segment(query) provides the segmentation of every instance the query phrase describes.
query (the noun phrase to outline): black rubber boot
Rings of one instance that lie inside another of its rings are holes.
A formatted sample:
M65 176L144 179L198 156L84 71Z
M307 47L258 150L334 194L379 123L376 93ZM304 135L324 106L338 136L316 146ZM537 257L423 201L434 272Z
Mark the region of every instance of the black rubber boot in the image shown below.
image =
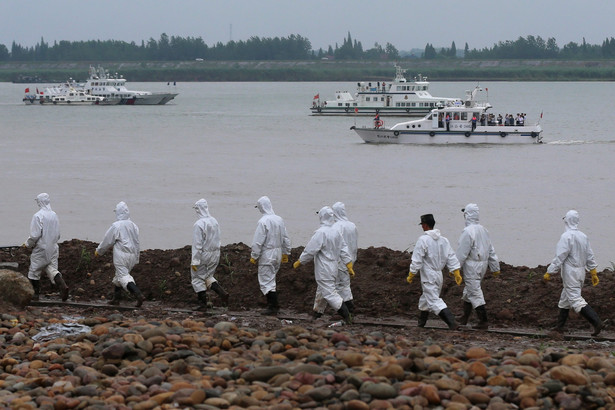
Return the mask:
M69 293L69 289L64 280L61 273L57 273L54 278L54 282L58 287L60 290L61 297L62 301L66 301L68 299Z
M214 282L211 286L211 290L213 290L220 298L224 306L228 306L229 298L229 294L220 286L218 282Z
M349 300L343 303L347 306L347 307L350 314L354 315L355 306L354 305L353 300Z
M477 315L479 319L479 322L476 327L477 329L481 329L485 330L488 329L488 322L486 309L484 304L476 308Z
M41 281L37 280L30 279L30 282L34 290L34 294L31 300L34 301L39 301L40 299L40 282Z
M459 319L459 323L462 325L467 325L469 319L471 315L473 310L473 306L470 302L464 301L463 310L463 316Z
M419 327L424 328L428 319L429 315L429 311L420 311L419 317L417 325Z
M559 313L556 325L553 329L554 331L558 332L562 332L569 316L569 309L567 309L559 308Z
M267 307L263 312L262 310L261 315L268 316L274 316L278 314L279 308L277 298L277 294L275 291L271 291L266 295L267 301Z
M114 290L113 297L108 303L110 305L119 305L120 303L121 298L122 294L122 288L118 286L114 286Z
M352 316L347 307L343 302L340 308L337 312L343 318L344 322L348 325L352 324Z
M442 309L438 316L446 323L450 330L457 330L459 326L456 322L454 316L450 310L451 309L445 308L443 309Z
M136 307L140 307L145 299L142 293L139 288L138 288L134 282L130 282L127 286L128 291L132 294L134 295L137 300Z
M201 291L197 293L197 298L199 302L199 307L198 305L197 310L202 311L206 311L208 307L208 304L207 295L206 291Z
M317 312L318 311L314 311L313 310L312 315L313 320L320 319L318 318L322 317L323 313Z
M593 331L592 336L597 336L605 326L603 322L600 319L597 313L593 309L590 305L586 305L585 307L581 309L580 314L587 320L591 323L594 328L594 333Z

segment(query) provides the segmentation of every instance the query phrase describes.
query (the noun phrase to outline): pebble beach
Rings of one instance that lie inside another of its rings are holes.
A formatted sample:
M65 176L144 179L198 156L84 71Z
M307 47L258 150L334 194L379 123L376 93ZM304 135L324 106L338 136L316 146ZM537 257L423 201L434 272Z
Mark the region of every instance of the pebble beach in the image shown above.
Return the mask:
M615 360L608 350L575 350L536 345L525 349L479 346L461 332L435 331L416 334L364 328L315 326L307 323L285 325L280 321L270 329L252 327L247 323L214 317L164 318L135 317L117 312L101 312L76 319L74 323L87 331L72 335L40 337L42 330L68 322L59 312L37 307L3 314L0 323L0 401L5 408L22 409L99 409L252 408L292 409L307 408L353 409L409 409L440 408L444 409L581 408L615 408ZM437 340L437 334L448 334L452 338Z

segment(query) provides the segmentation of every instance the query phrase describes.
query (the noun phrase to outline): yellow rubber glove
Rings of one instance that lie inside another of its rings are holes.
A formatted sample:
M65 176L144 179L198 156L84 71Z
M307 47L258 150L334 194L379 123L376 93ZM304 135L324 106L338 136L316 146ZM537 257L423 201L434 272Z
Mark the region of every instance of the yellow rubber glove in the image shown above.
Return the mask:
M551 275L549 273L545 273L543 277L544 280L546 281L550 281L551 279Z
M456 285L461 285L463 281L463 279L460 273L460 270L458 269L453 272L454 279L455 278Z
M293 268L296 269L300 266L301 266L301 264L299 260L298 259L295 263L294 261Z
M98 257L99 255L100 254L96 251L95 250L94 257Z
M21 247L26 248L27 248L27 244L25 243L24 242L21 246Z
M415 273L413 273L410 271L406 279L407 283L410 284L413 282L413 279L415 275Z
M198 268L197 265L191 265L191 269L194 271L197 271Z
M250 258L250 263L255 264L258 262L253 258Z
M349 262L346 266L348 270L349 274L351 278L355 276L355 273L353 269L353 265L352 262Z
M283 254L282 256L281 263L287 263L289 262L289 258L287 254Z
M493 271L493 276L496 277L500 274L500 271L495 271L494 273Z
M599 284L599 280L596 269L593 269L590 271L592 283L593 286L597 286Z

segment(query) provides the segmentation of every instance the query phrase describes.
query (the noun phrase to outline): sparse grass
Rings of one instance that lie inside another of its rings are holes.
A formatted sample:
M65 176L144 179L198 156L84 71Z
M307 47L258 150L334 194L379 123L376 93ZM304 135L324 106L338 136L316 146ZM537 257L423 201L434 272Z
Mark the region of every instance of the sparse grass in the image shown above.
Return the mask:
M228 252L225 252L223 256L222 261L223 265L227 267L231 280L231 284L233 281L234 271L232 268L232 263L229 257Z
M75 270L79 272L81 268L89 272L91 260L91 256L90 252L87 251L85 247L82 247L80 257L78 263L78 264Z
M163 279L158 282L158 290L161 297L163 297L164 296L167 289L167 280L165 279Z
M537 273L533 271L530 271L528 275L528 279L530 279L531 280Z

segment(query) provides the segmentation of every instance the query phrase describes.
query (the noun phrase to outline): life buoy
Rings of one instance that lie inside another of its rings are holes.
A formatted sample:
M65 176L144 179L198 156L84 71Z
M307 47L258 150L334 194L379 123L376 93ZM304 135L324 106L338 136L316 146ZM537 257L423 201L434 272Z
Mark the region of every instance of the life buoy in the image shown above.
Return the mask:
M500 135L502 138L507 136L508 135L504 132L500 132Z
M430 131L429 134L430 137L434 137L435 136L435 132L434 131Z
M464 135L466 136L464 137L470 137L471 135L471 133L467 131L466 131Z
M394 133L395 136L398 136L399 135L399 131L395 130Z
M347 108L345 108L345 112L348 113L349 109Z
M375 127L378 128L382 126L383 126L383 121L381 120L376 120L375 123Z
M537 133L535 132L531 132L531 136L532 138L536 138L537 137Z
M406 112L409 113L410 111L410 109L408 108L406 108Z

